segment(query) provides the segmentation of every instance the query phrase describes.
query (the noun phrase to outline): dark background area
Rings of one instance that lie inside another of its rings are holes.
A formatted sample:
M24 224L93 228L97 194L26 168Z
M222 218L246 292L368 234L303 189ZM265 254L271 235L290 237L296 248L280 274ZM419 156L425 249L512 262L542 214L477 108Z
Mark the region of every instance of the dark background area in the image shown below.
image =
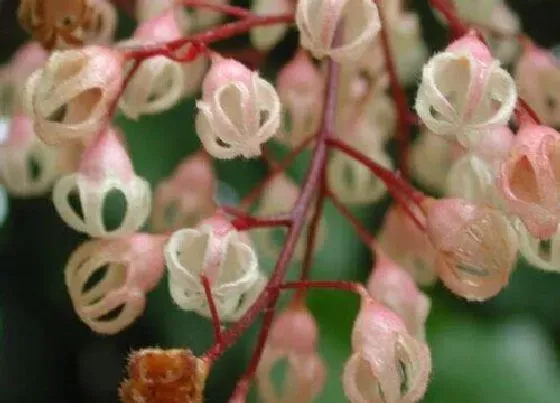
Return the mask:
M92 333L74 314L63 282L63 268L70 253L84 238L64 225L55 212L49 197L23 200L10 198L8 202L9 216L0 226L0 403L40 402L75 403L115 403L118 384L123 377L126 356L132 349L149 346L188 347L197 353L205 351L210 345L211 328L207 320L178 310L169 297L165 280L150 294L147 311L134 325L116 336L102 336ZM560 400L560 274L544 273L529 267L521 260L507 289L497 297L484 304L465 303L439 286L429 291L433 305L428 324L428 339L433 351L434 372L425 403L554 403ZM117 122L126 132L137 172L154 184L169 174L182 158L198 149L199 143L193 128L193 100L188 100L172 110L155 117L144 117L134 122L118 117ZM311 293L309 303L321 326L321 350L329 364L329 380L320 402L338 403L343 401L339 379L342 366L349 353L349 337L358 302L355 297L322 291ZM370 269L370 257L346 224L327 206L327 239L314 264L314 277L366 279ZM548 47L560 43L560 0L518 0L508 2L520 15L525 32L541 45ZM237 345L214 366L207 388L207 402L224 403L250 354L255 328ZM267 171L259 161L216 162L221 181L243 196ZM0 1L0 54L5 61L25 38L15 19L16 1ZM409 2L422 13L425 34L433 51L443 44L447 37L427 9L424 0ZM372 227L377 226L387 205L385 201L379 204L354 210ZM296 35L291 34L274 54L269 67L289 56ZM300 179L306 166L305 155L289 173ZM132 22L124 16L120 33L130 32ZM262 260L263 269L270 269L272 261Z

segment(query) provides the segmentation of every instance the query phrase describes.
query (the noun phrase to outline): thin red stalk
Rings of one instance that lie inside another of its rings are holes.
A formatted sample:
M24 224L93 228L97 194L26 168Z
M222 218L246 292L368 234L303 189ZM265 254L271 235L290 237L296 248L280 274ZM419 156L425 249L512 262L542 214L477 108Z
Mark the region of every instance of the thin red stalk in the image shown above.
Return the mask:
M293 224L288 231L287 237L267 286L255 302L244 315L223 334L222 342L214 344L204 357L209 361L213 361L234 344L246 329L255 319L260 312L266 308L263 329L259 336L258 344L252 358L252 363L249 367L247 373L254 373L262 352L268 333L269 325L274 315L274 309L278 296L278 292L274 290L283 280L292 257L299 237L302 231L315 193L320 183L327 159L327 139L331 137L334 126L338 85L339 66L333 61L329 60L327 72L326 100L321 125L312 157L311 164L292 212Z
M335 138L331 138L327 140L328 146L335 148L369 168L371 172L382 180L390 191L397 191L403 193L414 202L419 205L421 204L425 197L422 193L414 188L399 176L398 175L377 163L355 148Z
M121 97L135 74L138 70L141 64L141 60L134 60L131 68L123 81L122 85L118 94L115 98L113 102L109 107L107 116L111 117L113 116L118 105L118 102Z
M341 280L300 280L298 281L293 281L281 284L277 288L281 290L291 290L325 289L337 290L353 292L361 296L368 295L367 291L362 284L356 282Z
M220 205L220 209L227 213L235 216L236 218L230 222L237 230L242 231L260 228L289 227L292 225L292 219L289 213L263 217L258 217L252 216L233 207L225 205Z
M215 343L220 343L222 339L222 334L220 320L216 305L215 304L211 289L210 280L206 275L201 275L200 278L207 298L210 311L211 315L212 323L214 331L214 337Z
M302 265L302 269L300 275L300 279L304 280L309 278L317 235L318 230L322 216L325 200L325 186L322 184L319 189L319 193L315 205L314 213L308 228L305 250Z
M200 49L189 49L189 53L187 58L178 56L178 52L186 45L200 46L202 44L207 45L245 33L257 26L269 25L293 22L294 17L293 14L279 14L281 15L261 16L257 16L248 18L238 21L225 24L213 29L172 41L132 47L123 50L127 58L140 59L144 59L158 55L162 55L175 60L186 61L194 60L203 51Z
M248 10L242 7L238 7L225 4L209 3L208 1L198 0L177 0L177 2L184 6L195 8L206 9L218 12L232 16L241 18L245 18L254 16L255 14ZM156 1L158 0L151 0Z
M305 149L314 138L314 136L310 136L304 141L290 152L285 158L278 163L276 167L272 169L268 176L250 191L240 203L243 208L247 208L255 201L270 182L279 174L285 171Z
M385 12L383 4L385 0L377 0L380 6L379 12L381 23L381 42L385 60L386 67L388 72L393 96L397 112L397 140L399 148L398 155L398 163L399 169L407 179L409 171L408 155L410 127L410 116L406 93L399 80L395 61L392 52L388 30L388 22L385 16Z
M377 242L374 237L359 221L350 211L339 199L330 189L327 189L326 195L330 200L338 211L352 226L354 230L363 243L369 248L377 244Z

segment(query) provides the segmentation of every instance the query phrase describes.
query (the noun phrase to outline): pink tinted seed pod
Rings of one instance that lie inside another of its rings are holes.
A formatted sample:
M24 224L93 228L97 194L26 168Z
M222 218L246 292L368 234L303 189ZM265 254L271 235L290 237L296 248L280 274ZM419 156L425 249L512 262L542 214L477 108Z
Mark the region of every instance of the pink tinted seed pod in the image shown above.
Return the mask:
M408 332L421 341L425 338L425 323L430 307L430 301L426 295L420 291L411 275L377 248L376 251L376 262L369 279L367 288L371 296L388 307L400 317L406 325Z
M103 132L89 145L82 155L78 172L62 177L56 184L53 191L53 199L54 205L61 217L69 226L78 231L86 233L93 237L110 238L117 238L131 234L142 226L149 214L151 206L151 194L148 182L136 175L131 162L115 128L108 128ZM126 205L123 219L117 228L111 230L107 229L103 212L105 200L111 191L117 191L123 194L126 199ZM70 206L69 195L74 192L78 194L82 212L82 217Z
M266 403L272 403L296 401L303 403L311 403L319 394L323 388L326 380L326 368L322 359L316 351L318 335L318 330L314 317L301 303L293 303L286 310L276 317L272 324L269 337L256 373L256 377L259 396L259 401ZM271 377L273 368L283 361L287 364L280 387L276 387Z
M321 73L313 64L306 52L298 51L293 59L289 62L278 72L276 84L278 94L284 108L286 126L276 137L279 142L291 147L295 147L302 143L305 139L314 134L318 128L322 108L323 94L323 77Z
M191 95L199 86L205 69L206 63L203 57L199 57L191 62L185 63L176 62L164 56L156 56L143 61L128 85L119 103L121 110L129 117L135 119L141 115L150 114L157 114L174 106L186 95ZM171 41L181 38L183 34L177 22L176 16L173 10L169 10L140 24L137 28L131 42L138 44Z
M297 2L295 20L300 36L301 45L312 53L315 58L319 59L328 56L340 63L353 63L361 57L378 33L381 25L377 7L375 3L368 0L302 0ZM347 21L344 25L343 41L333 48L333 41L336 29L343 21Z
M554 129L523 120L512 147L508 158L502 163L499 176L501 192L510 211L518 216L524 223L531 234L540 239L547 239L555 232L560 220L560 191L557 184L560 179L560 134Z
M542 121L544 123L550 126L556 127L560 126L560 71L559 66L553 55L546 51L535 46L527 46L516 65L515 78L520 95L534 110Z
M78 50L59 51L52 53L45 66L32 74L27 82L24 99L26 111L34 121L35 132L45 143L56 145L70 139L80 138L85 139L101 130L107 123L109 109L119 94L123 81L123 56L117 51L98 46L89 46Z
M216 208L213 198L216 182L215 174L210 159L202 154L195 154L184 159L175 170L171 177L160 183L155 191L154 204L152 215L152 225L157 231L174 230L185 227L191 227L196 225L203 219L208 218L215 212Z
M217 158L229 159L241 156L248 158L259 156L261 152L261 145L275 135L280 125L281 103L273 86L240 63L232 59L224 59L218 55L214 55L211 69L203 80L202 89L202 100L197 101L198 114L196 120L196 129L203 145L209 154Z
M253 292L255 284L259 282L260 276L257 256L251 245L236 231L228 220L218 212L210 218L203 221L195 228L187 228L174 232L165 247L165 258L168 271L170 293L175 303L184 310L196 312L207 317L211 316L208 300L201 280L202 275L208 277L213 298L221 320L227 321L239 315L240 306L247 308L242 299Z
M427 199L424 203L427 219L426 231L437 251L436 270L444 283L452 292L469 300L481 301L497 295L507 284L517 258L518 242L517 235L506 216L499 210L459 199L445 199L439 200Z
M65 280L74 309L82 321L97 333L115 334L127 327L143 312L145 305L145 295L157 285L163 274L164 261L163 256L163 245L166 239L164 236L139 233L129 237L112 240L90 240L79 246L72 254L65 268ZM94 282L94 278L101 274L101 278Z
M342 377L344 392L351 403L417 402L422 398L426 390L432 365L430 352L426 344L416 339L410 335L401 319L393 312L367 295L363 295L360 310L352 331L352 354L346 364Z
M417 283L423 286L431 285L436 281L437 277L435 270L435 250L425 232L419 229L402 207L397 204L393 204L386 213L379 237L379 242L386 254L403 268L408 271Z
M28 116L17 114L10 119L7 137L0 145L0 181L10 193L18 196L27 197L41 195L48 192L59 174L57 162L58 155L57 150L41 142L34 133L32 120Z
M470 33L449 45L446 50L433 56L424 67L421 83L418 90L415 107L424 124L435 134L454 138L467 148L476 146L481 138L497 127L506 125L510 118L517 102L517 93L515 83L509 74L499 66L499 62L493 60L488 49L474 34Z
M255 48L261 51L269 51L280 41L287 31L288 26L285 24L276 24L276 25L257 27L253 28L250 33L251 42ZM257 0L253 2L252 11L257 15L274 15L287 14L294 11L294 2L290 0Z

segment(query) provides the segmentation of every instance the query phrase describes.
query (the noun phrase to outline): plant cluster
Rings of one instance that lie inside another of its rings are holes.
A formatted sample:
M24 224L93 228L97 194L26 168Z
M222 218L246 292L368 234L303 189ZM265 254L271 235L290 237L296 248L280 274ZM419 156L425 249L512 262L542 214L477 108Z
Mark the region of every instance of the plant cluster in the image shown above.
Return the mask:
M418 17L400 0L255 0L251 10L231 5L225 0L137 0L133 14L139 23L131 39L114 43L117 9L109 0L21 0L17 18L34 40L22 46L2 71L2 90L10 90L11 98L2 97L4 112L11 116L7 136L0 148L0 178L12 194L25 198L52 192L53 206L68 226L91 237L72 253L63 272L76 315L95 332L114 335L133 323L144 311L147 295L167 273L169 293L178 307L210 318L214 331L214 345L199 358L188 350L146 349L132 353L119 395L124 403L202 402L205 381L214 364L262 313L262 324L249 365L229 401L243 403L253 381L263 402L314 402L326 380L326 367L317 348L319 329L306 304L306 291L313 288L354 292L362 301L351 335L352 353L344 367L342 381L346 397L353 403L404 403L420 401L427 388L432 365L424 330L431 302L419 288L439 280L454 293L473 302L492 298L506 286L520 251L534 266L560 272L560 135L553 127L560 125L560 71L555 59L525 36L514 13L500 0L427 0L440 20L449 27L451 41L445 49L428 58ZM122 131L112 123L117 110L133 120L165 111L188 97L196 97L195 127L202 148L179 164L173 174L154 188L135 172ZM376 257L367 285L343 280L311 280L312 255L330 232L321 215L327 201L332 203ZM236 206L218 202L212 159L263 158L271 168L268 176ZM299 48L277 74L274 85L242 61L242 53L223 54L213 48L214 43L248 33L253 47L244 54L266 56L292 28L299 32ZM377 241L347 206L378 202L388 190L393 199ZM116 190L126 198L126 211L120 223L111 229L103 212L107 197ZM308 171L301 185L285 173L297 156L311 149ZM280 390L270 380L272 368L282 359L288 364ZM275 160L267 145L272 140L291 150L282 161ZM413 84L421 73L414 109L408 105L404 86ZM264 254L277 258L271 275L267 276L258 263ZM432 198L411 185L411 177L444 197ZM286 309L277 313L279 295L296 290ZM387 143L394 138L399 148L396 163L387 153ZM299 280L287 281L287 270L297 271ZM274 236L284 230L284 244L279 247ZM420 137L411 142L412 126L418 126ZM515 62L513 78L503 66ZM148 221L150 232L141 230Z

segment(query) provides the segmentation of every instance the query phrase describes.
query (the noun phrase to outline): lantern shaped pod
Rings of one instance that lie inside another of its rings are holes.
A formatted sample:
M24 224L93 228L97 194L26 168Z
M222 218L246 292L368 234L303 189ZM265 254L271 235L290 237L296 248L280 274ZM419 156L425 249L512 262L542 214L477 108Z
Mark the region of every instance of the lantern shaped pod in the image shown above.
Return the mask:
M317 131L319 126L323 99L323 77L321 73L313 64L309 57L303 50L296 52L296 56L279 71L276 83L278 94L283 106L285 127L281 129L276 137L277 141L290 147L296 147Z
M86 241L73 252L65 269L65 280L74 309L82 321L97 333L112 334L119 332L128 326L143 312L145 305L145 294L155 287L163 274L163 245L166 239L164 236L138 233L130 237L113 240L104 239ZM93 282L99 274L103 275L99 281Z
M185 227L192 227L196 225L203 219L209 218L215 211L216 207L213 197L216 184L216 180L211 161L206 155L196 154L187 157L180 163L170 177L158 184L155 192L154 203L151 220L152 226L159 231L174 230Z
M352 353L344 368L342 377L344 392L350 403L417 402L422 398L426 390L432 365L430 351L425 343L416 339L409 334L404 323L396 314L364 293L359 313L352 330Z
M259 204L256 214L260 216L272 216L276 214L282 214L291 211L297 199L299 193L299 189L296 183L284 174L277 174L266 186ZM283 244L281 240L283 236L285 229L279 228L260 228L251 231L251 236L260 254L272 258L276 258L280 252ZM301 260L305 252L305 245L311 214L306 219L306 224L298 241L292 257L293 260ZM321 220L317 229L315 241L315 250L319 249L324 241L326 234L326 224L324 220Z
M232 59L224 59L218 55L213 55L212 67L204 79L202 90L202 100L197 101L198 114L196 120L196 130L204 147L209 154L216 158L229 159L241 156L248 158L259 156L261 152L261 145L266 142L277 133L280 125L281 104L275 89L270 83L259 77L257 72L252 72L240 63Z
M119 95L123 81L122 69L124 60L122 54L118 51L98 46L89 46L79 50L57 51L52 54L43 68L34 72L27 81L24 98L26 113L33 119L35 132L46 144L57 145L70 139L78 139L86 140L106 126L108 122L110 109Z
M212 217L200 223L197 227L184 229L174 232L165 247L165 256L169 277L169 287L172 298L177 305L184 310L196 312L207 317L211 317L208 299L201 279L201 275L208 278L213 299L217 309L220 319L226 321L238 314L244 296L253 290L254 285L260 278L257 256L252 248L223 216L218 213Z
M449 45L446 50L433 56L424 67L421 82L418 91L415 108L423 123L435 134L454 138L467 148L475 147L483 136L497 127L507 125L517 102L517 93L515 83L509 74L499 66L499 62L493 60L488 49L472 32Z
M62 177L56 184L53 191L53 199L54 205L61 217L69 226L78 231L86 233L93 237L108 238L116 238L132 234L141 227L149 215L151 206L151 191L148 182L135 174L132 164L115 128L109 128L99 134L88 147L82 156L78 172ZM122 220L118 227L108 230L103 213L105 200L112 190L120 192L126 199L126 209ZM77 192L82 212L82 217L77 213L70 204L69 197L72 192Z
M370 203L378 201L385 195L386 189L385 184L368 169L365 165L343 153L335 153L331 159L327 168L327 173L330 186L332 190L343 202L359 204L362 203ZM368 121L364 120L358 128L357 131L350 136L344 137L344 140L351 146L360 150L371 159L381 165L392 170L392 161L379 142L376 127L372 125Z
M203 57L198 57L194 60L186 63L180 63L161 55L144 60L132 78L119 102L119 106L128 117L135 119L144 114L157 114L172 107L178 103L183 96L190 95L199 88L206 66L206 62ZM145 44L177 40L183 36L176 14L172 8L165 12L142 23L137 27L132 40L126 43L139 44Z
M560 134L555 130L549 127L536 124L529 119L522 119L519 130L510 151L509 155L503 162L500 169L499 180L501 194L510 212L520 218L532 235L540 239L547 239L555 233L560 220L560 189L558 185L560 178Z
M88 0L92 7L91 20L84 35L84 42L87 44L94 44L107 45L112 43L115 35L117 24L117 11L114 5L108 0Z
M379 32L381 25L377 7L375 3L367 0L336 0L332 1L314 0L303 0L297 2L295 20L297 26L300 33L300 39L302 47L310 51L316 59L320 59L328 55L339 63L350 63L359 59L363 54ZM345 20L342 44L333 47L333 40L337 26Z
M325 364L317 351L318 329L312 314L303 306L298 303L292 303L288 308L277 316L272 323L269 336L256 372L256 377L259 399L262 403L272 403L296 401L302 403L312 403L323 389L326 379L326 369ZM283 375L282 384L277 387L271 378L273 369L283 361L287 364Z
M56 149L41 142L34 133L32 120L23 114L16 114L10 119L7 137L0 145L0 181L10 193L24 197L41 195L48 192L60 173L59 166L57 159L59 156Z
M426 230L436 250L436 270L446 287L455 293L469 300L481 301L496 295L506 286L517 259L518 238L507 217L500 210L459 199L445 199L437 200L427 199L423 204L427 215Z

